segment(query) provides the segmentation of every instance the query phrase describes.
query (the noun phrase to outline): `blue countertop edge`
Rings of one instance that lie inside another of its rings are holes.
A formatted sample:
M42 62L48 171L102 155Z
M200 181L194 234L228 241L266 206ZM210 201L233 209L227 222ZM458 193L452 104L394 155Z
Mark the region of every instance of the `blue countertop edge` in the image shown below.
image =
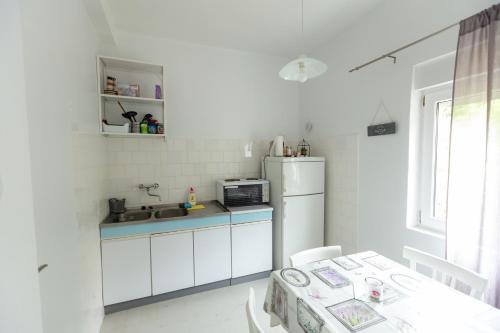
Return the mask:
M139 224L119 226L116 226L112 228L101 228L100 232L101 236L101 240L128 237L142 235L149 235L157 233L163 233L204 228L225 225L230 225L230 214L218 214L213 216L187 219L181 219L169 221L154 222Z
M269 210L265 211L247 212L245 213L231 214L231 224L235 224L251 222L258 221L272 220L272 210Z

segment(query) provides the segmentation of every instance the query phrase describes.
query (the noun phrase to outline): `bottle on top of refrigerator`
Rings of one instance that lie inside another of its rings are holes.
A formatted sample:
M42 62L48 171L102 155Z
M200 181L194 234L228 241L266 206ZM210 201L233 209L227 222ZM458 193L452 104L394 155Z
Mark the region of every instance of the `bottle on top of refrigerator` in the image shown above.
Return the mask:
M193 206L197 205L196 204L196 193L193 187L190 187L188 195L188 202Z

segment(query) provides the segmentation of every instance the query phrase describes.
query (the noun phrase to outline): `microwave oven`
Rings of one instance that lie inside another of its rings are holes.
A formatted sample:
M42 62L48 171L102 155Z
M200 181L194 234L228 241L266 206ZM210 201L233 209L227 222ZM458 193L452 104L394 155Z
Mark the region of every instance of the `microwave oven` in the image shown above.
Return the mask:
M218 202L225 206L244 206L257 205L269 203L269 180L253 179L226 179L217 181L216 197Z

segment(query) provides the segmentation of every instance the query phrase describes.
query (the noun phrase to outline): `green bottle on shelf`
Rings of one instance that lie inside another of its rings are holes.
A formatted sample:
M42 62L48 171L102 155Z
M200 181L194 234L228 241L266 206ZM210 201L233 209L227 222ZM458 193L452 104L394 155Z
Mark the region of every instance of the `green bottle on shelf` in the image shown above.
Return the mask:
M143 120L140 124L140 133L143 134L148 134L148 123L144 121Z

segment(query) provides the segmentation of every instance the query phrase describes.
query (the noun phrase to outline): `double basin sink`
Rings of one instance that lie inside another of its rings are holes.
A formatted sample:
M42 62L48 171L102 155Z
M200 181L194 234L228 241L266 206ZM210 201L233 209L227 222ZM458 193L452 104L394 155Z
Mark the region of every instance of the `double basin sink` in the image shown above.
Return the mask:
M172 219L182 217L188 215L188 210L184 208L174 207L156 207L152 206L148 208L144 207L140 209L131 209L122 214L115 215L110 217L108 223L135 222L147 221L164 220Z

